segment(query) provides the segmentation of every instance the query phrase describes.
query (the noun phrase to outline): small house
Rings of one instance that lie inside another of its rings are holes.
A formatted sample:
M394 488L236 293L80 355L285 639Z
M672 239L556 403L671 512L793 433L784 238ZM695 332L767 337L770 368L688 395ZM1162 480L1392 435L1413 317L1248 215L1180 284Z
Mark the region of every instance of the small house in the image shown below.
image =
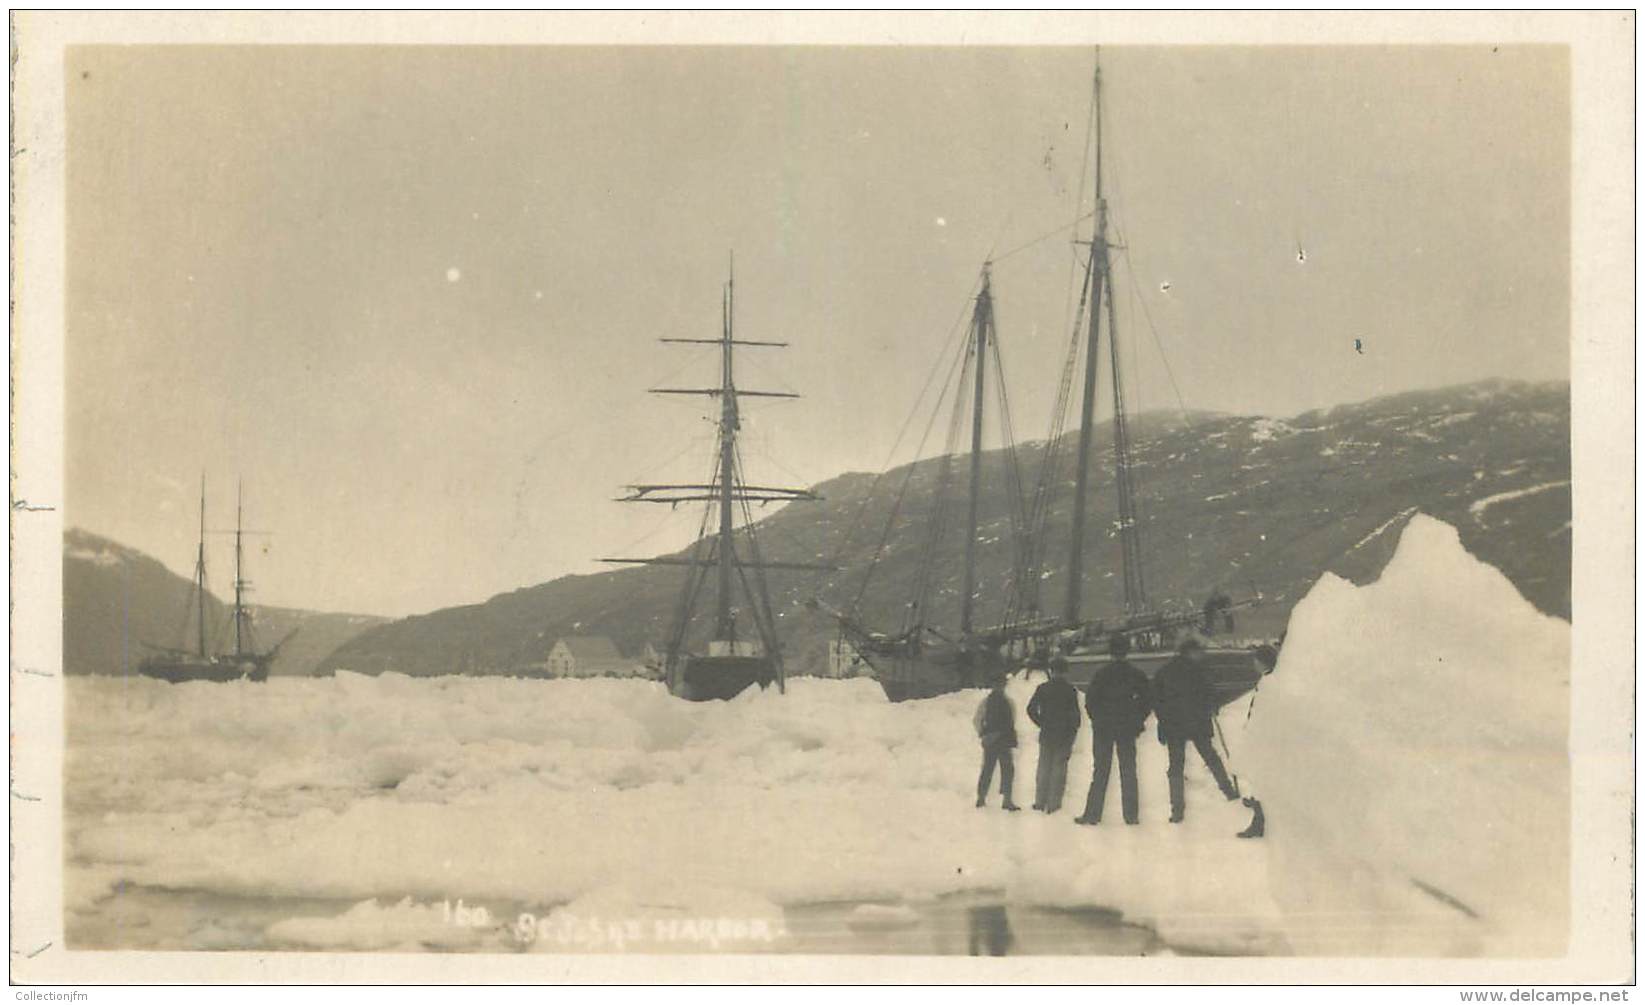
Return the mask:
M558 639L550 651L545 669L550 678L624 677L641 676L642 668L635 662L623 657L612 640L604 636L567 636Z
M844 639L836 639L829 642L826 676L838 679L869 675L872 669L852 645Z

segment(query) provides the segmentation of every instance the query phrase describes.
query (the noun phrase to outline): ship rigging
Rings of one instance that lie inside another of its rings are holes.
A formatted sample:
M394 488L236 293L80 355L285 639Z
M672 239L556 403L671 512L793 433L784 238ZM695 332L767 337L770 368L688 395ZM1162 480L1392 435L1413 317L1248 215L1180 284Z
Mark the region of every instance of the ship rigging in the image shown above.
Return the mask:
M193 577L181 635L187 640L190 619L196 626L193 649L164 647L145 643L155 653L139 662L137 669L140 674L176 683L197 680L223 682L243 679L252 682L264 682L280 650L295 633L295 629L267 652L259 652L255 638L252 612L244 600L252 585L244 576L244 538L262 532L245 530L243 518L243 486L237 490L236 525L232 533L234 542L233 602L231 620L234 642L232 652L212 653L208 639L206 543L205 508L205 478L201 475L199 536Z
M1132 661L1150 674L1169 657L1178 634L1196 629L1207 634L1232 628L1232 611L1261 598L1236 602L1219 591L1201 608L1163 608L1151 603L1145 577L1145 554L1118 329L1112 252L1125 250L1111 235L1110 208L1103 187L1102 77L1100 63L1093 71L1087 152L1091 156L1092 208L1036 242L1091 219L1090 237L1074 241L1083 250L1079 301L1032 493L1025 500L1003 379L997 396L1004 458L992 476L1003 477L1013 553L1000 622L983 627L976 623L978 514L985 464L982 448L985 363L991 356L1000 375L992 280L993 262L984 263L973 305L960 386L970 385L970 473L957 631L947 635L932 625L927 593L946 513L951 468L965 400L957 395L948 443L937 464L934 508L901 632L873 630L863 602L919 464L910 465L893 501L888 522L853 600L845 610L814 602L835 619L842 637L870 667L891 700L924 697L983 684L1010 666L1041 665L1060 655L1071 661L1075 683L1084 684L1109 657L1107 643L1115 632L1128 638ZM1112 448L1122 614L1093 618L1087 593L1100 368L1106 338L1112 397ZM1074 379L1084 361L1066 567L1066 590L1059 613L1049 613L1040 587L1048 574L1047 531L1056 499ZM1272 647L1211 644L1205 652L1219 696L1227 700L1249 689L1272 664ZM1084 209L1083 176L1077 205Z
M721 296L721 333L719 338L662 338L662 343L716 346L720 357L720 384L714 387L650 389L653 394L708 397L719 399L714 470L705 483L633 484L619 501L677 506L684 503L706 502L697 540L682 557L603 559L609 563L678 566L686 568L662 655L665 678L671 693L692 700L728 699L755 685L785 690L785 663L766 575L768 570L794 571L827 570L833 566L769 560L763 556L750 505L820 500L812 490L747 484L737 437L742 425L741 398L799 398L792 392L746 389L736 384L736 351L745 348L783 348L788 343L735 338L735 274L729 274ZM693 616L702 591L710 578L715 582L712 632L701 652L691 652ZM752 638L740 631L744 619L752 625Z

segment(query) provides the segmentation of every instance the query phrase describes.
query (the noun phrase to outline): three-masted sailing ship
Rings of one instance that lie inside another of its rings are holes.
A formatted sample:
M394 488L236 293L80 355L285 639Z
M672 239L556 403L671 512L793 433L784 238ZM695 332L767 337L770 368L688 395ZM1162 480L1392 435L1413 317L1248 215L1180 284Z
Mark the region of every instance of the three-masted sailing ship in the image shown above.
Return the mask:
M250 610L244 601L251 584L243 576L243 493L237 497L236 527L233 532L235 557L234 594L232 613L233 650L213 653L208 637L205 502L205 485L201 479L199 541L184 630L187 638L188 621L192 620L196 628L193 648L168 648L145 644L157 653L140 661L136 670L141 674L174 683L189 681L226 682L240 680L264 682L280 649L291 635L266 652L258 652Z
M1171 609L1152 605L1146 590L1144 556L1115 309L1109 211L1102 185L1101 66L1094 71L1091 122L1095 143L1092 224L1089 239L1075 242L1086 249L1079 306L1031 502L1023 499L1020 484L1007 485L1013 511L1013 582L1000 623L981 627L975 621L977 519L983 462L984 363L991 355L1000 371L990 266L984 263L965 351L972 403L968 511L958 631L947 635L927 623L922 585L900 632L871 631L858 611L825 608L838 622L842 637L870 667L891 701L928 697L966 687L983 686L1008 667L1044 665L1059 655L1069 660L1070 680L1083 687L1111 657L1108 646L1116 633L1128 639L1128 660L1150 676L1175 654L1178 641L1188 632L1204 637L1201 660L1222 703L1249 691L1274 662L1273 646L1218 642L1215 635L1233 630L1233 611L1254 601L1237 602L1218 591L1201 608ZM1124 612L1103 617L1088 615L1085 588L1100 366L1105 337L1112 389L1114 479L1117 505L1115 532L1119 540ZM1046 614L1039 591L1046 567L1045 532L1057 485L1069 398L1080 355L1084 365L1065 594L1060 614ZM1006 418L1006 477L1015 479L1016 463ZM940 462L939 496L945 492L953 442ZM930 574L922 569L915 582L925 584Z
M747 484L737 440L742 425L741 398L798 398L794 392L746 389L736 383L736 351L743 348L781 348L788 343L735 338L735 277L729 275L721 296L721 333L719 338L661 338L662 343L717 346L720 358L720 384L705 388L652 388L651 394L717 397L719 404L714 470L707 482L679 484L636 484L618 501L659 504L706 503L699 536L683 557L603 560L615 563L678 566L686 568L669 633L661 655L666 682L672 694L691 700L729 699L753 686L785 688L784 660L766 576L767 570L824 570L830 566L768 560L762 554L750 505L819 500L810 490ZM701 592L713 580L714 606L711 635L705 640L693 638L692 627Z

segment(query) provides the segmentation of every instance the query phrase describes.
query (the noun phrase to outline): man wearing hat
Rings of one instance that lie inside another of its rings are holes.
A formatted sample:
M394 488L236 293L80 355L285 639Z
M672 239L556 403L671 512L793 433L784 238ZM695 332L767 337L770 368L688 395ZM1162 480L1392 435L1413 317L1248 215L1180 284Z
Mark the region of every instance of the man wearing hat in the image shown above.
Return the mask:
M1060 808L1065 794L1067 765L1081 722L1078 692L1067 680L1068 660L1059 652L1048 661L1049 679L1037 688L1027 706L1027 715L1040 729L1034 809L1055 814Z
M1171 823L1182 822L1185 810L1184 779L1186 745L1191 742L1208 768L1222 793L1229 800L1237 799L1238 795L1212 742L1213 722L1216 706L1200 656L1203 646L1191 636L1179 646L1177 655L1160 669L1154 680L1154 705L1157 717L1159 739L1168 749L1168 779L1171 807Z
M1093 826L1101 821L1111 769L1116 757L1119 765L1122 810L1125 823L1133 826L1140 821L1136 764L1136 741L1149 714L1151 701L1149 684L1143 672L1125 659L1129 651L1129 638L1122 633L1114 633L1108 641L1110 660L1098 669L1087 691L1086 705L1093 729L1093 776L1084 811L1075 822Z

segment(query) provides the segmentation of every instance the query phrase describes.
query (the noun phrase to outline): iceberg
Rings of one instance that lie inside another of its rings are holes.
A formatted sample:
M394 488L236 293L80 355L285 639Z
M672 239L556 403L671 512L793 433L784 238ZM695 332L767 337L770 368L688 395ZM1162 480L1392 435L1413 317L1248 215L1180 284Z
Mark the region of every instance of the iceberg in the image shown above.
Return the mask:
M1377 581L1359 588L1331 574L1321 578L1294 610L1278 667L1264 682L1234 750L1267 811L1270 886L1295 951L1336 955L1562 955L1569 925L1570 791L1568 755L1570 624L1538 612L1499 571L1468 554L1453 527L1419 513L1405 526L1394 555Z

